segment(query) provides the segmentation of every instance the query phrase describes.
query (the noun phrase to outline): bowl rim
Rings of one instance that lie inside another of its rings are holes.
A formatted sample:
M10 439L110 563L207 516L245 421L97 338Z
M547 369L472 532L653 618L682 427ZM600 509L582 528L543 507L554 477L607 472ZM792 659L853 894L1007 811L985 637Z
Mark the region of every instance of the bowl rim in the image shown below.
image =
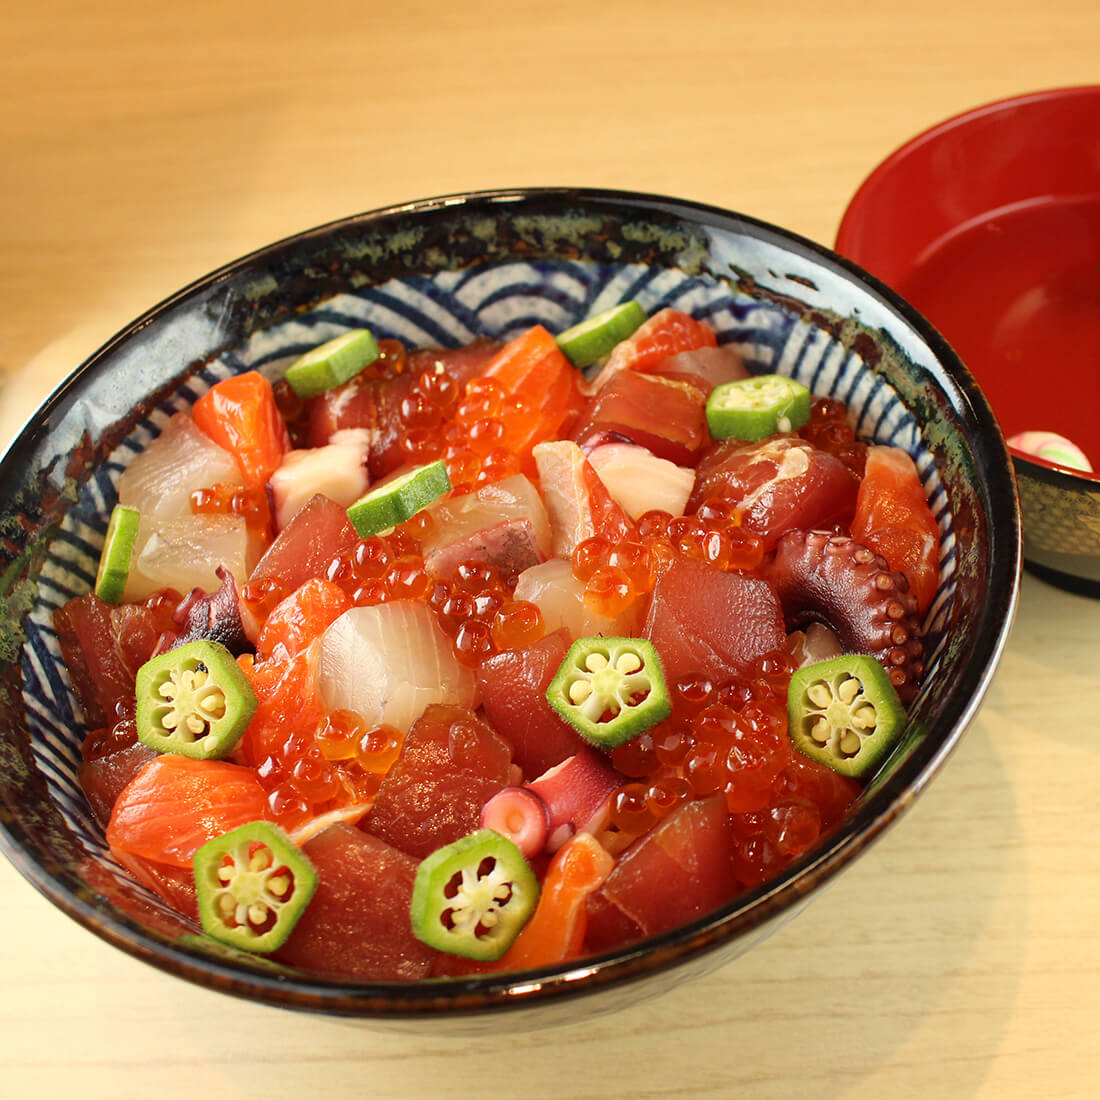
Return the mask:
M257 967L236 966L178 945L119 912L92 903L80 881L59 867L47 867L30 858L23 842L27 835L0 802L0 847L25 878L62 911L107 942L155 967L212 989L280 1007L381 1021L500 1013L507 1009L572 999L593 991L628 986L658 971L675 971L749 932L761 930L798 910L799 901L840 872L908 808L951 754L982 702L1007 641L1018 598L1022 556L1019 500L1009 454L987 402L964 364L934 328L896 292L851 261L816 242L762 220L708 204L643 192L585 187L520 187L459 192L399 203L332 220L255 249L197 279L144 312L95 351L55 388L0 457L1 466L32 445L33 424L57 406L80 378L162 314L266 258L345 228L410 216L429 216L458 206L469 210L510 204L547 202L624 212L632 217L667 215L699 227L715 227L777 245L860 286L909 326L943 370L951 405L991 451L983 465L990 478L982 488L989 529L989 580L996 597L978 611L986 628L977 631L967 674L952 684L942 722L945 732L940 740L924 739L901 766L821 845L794 862L786 871L707 915L639 943L560 966L439 982L353 982L264 972ZM1009 507L993 521L992 506Z
M852 195L841 218L835 237L834 249L845 257L855 231L855 224L869 193L904 160L954 130L999 113L1062 100L1096 100L1100 110L1100 83L1054 87L1003 97L960 111L932 124L904 141L878 162ZM1053 463L1047 462L1009 445L1010 455L1026 474L1037 477L1066 491L1079 491L1094 486L1100 490L1100 469L1091 473L1073 470Z

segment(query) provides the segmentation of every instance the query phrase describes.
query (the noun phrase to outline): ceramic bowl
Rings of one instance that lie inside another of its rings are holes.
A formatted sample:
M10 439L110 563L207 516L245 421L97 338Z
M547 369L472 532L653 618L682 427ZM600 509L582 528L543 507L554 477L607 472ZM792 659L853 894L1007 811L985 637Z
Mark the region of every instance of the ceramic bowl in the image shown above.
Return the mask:
M411 1027L536 1026L626 1004L727 962L796 913L903 812L943 764L979 705L1003 647L1017 592L1019 564L1017 505L1008 453L984 398L946 343L900 298L829 251L772 226L722 210L669 199L618 192L547 189L456 195L349 218L271 245L206 277L139 318L77 369L39 410L0 462L0 652L3 689L0 699L0 846L25 876L61 909L111 944L182 979L260 1002ZM846 401L866 438L905 447L915 459L941 530L939 590L926 622L930 669L898 750L866 790L846 824L775 879L720 909L660 937L556 969L413 985L327 981L212 951L113 863L75 780L83 727L59 658L51 612L91 583L119 472L156 434L172 412L187 407L218 378L246 368L275 370L302 349L358 323L415 345L460 345L479 335L508 338L536 320L557 331L603 306L632 296L650 310L671 304L703 318L757 370L781 370Z
M1027 567L1055 584L1100 597L1100 365L1094 350L1100 343L1100 85L1050 90L996 102L962 113L918 135L884 160L857 190L841 222L835 248L896 289L940 330L976 377L1009 440L1029 432L1054 433L1072 441L1090 460L1094 473L1083 472L1012 446L1024 519L1024 550Z

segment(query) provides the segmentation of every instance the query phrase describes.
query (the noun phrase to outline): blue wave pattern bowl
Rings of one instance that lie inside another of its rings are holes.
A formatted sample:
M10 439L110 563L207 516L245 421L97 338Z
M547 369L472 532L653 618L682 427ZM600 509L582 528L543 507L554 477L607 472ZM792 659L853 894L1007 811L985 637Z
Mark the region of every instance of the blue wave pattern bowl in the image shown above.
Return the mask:
M104 939L159 967L220 990L279 1005L393 1022L445 1017L468 1025L505 1015L528 1026L576 1017L576 999L604 1010L718 965L765 937L894 821L946 758L977 707L1003 646L1015 598L1019 567L1018 509L1008 457L987 406L962 366L926 323L886 289L824 249L751 219L673 200L624 193L539 190L446 197L347 219L276 244L211 275L142 317L77 370L37 414L0 463L3 539L0 617L2 749L0 845L28 879L60 907ZM76 778L85 728L58 650L51 616L65 601L90 589L121 470L155 438L167 420L225 376L254 368L275 379L302 351L357 325L413 346L458 346L484 336L507 340L537 321L553 331L631 297L651 312L669 305L707 321L722 343L736 347L752 371L779 371L847 404L861 437L902 447L914 457L940 530L940 583L926 622L929 669L902 745L862 797L849 822L772 883L673 933L562 969L420 985L346 983L315 978L233 953L217 952L113 862Z

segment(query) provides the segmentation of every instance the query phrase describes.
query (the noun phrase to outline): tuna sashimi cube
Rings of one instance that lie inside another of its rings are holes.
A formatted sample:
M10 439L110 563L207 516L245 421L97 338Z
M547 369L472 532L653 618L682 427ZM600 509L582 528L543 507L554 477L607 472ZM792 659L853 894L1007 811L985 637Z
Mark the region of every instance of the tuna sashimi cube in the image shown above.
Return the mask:
M624 370L605 386L591 403L584 418L572 433L572 437L585 451L603 442L628 441L645 447L653 453L679 465L694 466L703 447L710 441L705 414L706 391L692 382Z
M755 661L785 645L786 635L782 610L772 587L764 580L735 572L723 573L699 562L678 558L661 574L654 588L643 633L659 652L668 685L687 675L704 675L716 683L723 683L746 671Z
M693 919L732 899L738 888L732 861L734 841L732 822L721 795L686 803L633 845L620 858L602 887L590 899L586 947L595 951L621 946L624 938L656 935Z
M383 780L372 809L361 827L407 854L422 858L443 846L477 830L483 805L511 782L514 775L511 746L490 725L465 708L450 706L430 706L408 733L400 757Z
M546 636L533 645L506 650L492 656L479 667L478 676L483 708L488 719L512 744L515 761L526 779L532 779L584 748L587 744L576 730L556 713L546 699L546 691L573 640L566 630L560 630Z
M346 508L318 493L301 507L287 526L283 528L249 576L249 585L270 581L279 583L284 594L294 591L313 576L323 576L329 561L358 542L358 537L347 515Z
M417 980L428 976L435 952L414 937L409 920L409 908L418 860L348 824L334 824L306 843L302 849L318 872L319 887L284 945L273 955L281 962L308 970L365 980Z

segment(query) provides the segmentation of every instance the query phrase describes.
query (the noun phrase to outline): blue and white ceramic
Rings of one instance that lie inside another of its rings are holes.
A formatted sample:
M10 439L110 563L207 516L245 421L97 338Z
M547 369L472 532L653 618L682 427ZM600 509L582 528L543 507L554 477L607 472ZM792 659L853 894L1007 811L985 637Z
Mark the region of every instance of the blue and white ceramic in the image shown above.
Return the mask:
M1008 456L985 401L962 365L928 325L889 290L825 249L750 218L674 200L624 193L552 189L450 196L350 218L272 245L206 277L142 317L76 370L37 413L0 463L0 846L28 878L60 907L109 942L180 976L240 995L290 1007L394 1021L509 1017L538 1025L576 1014L576 999L606 1009L718 965L758 941L852 859L902 811L942 763L977 708L1004 644L1019 579L1019 514ZM846 403L862 438L905 448L915 460L940 529L940 585L926 624L930 667L902 748L867 791L848 824L774 881L704 918L662 937L561 970L417 985L325 981L202 947L167 909L114 864L75 779L85 729L58 652L51 614L67 600L90 589L121 470L157 435L168 418L226 375L255 368L275 379L299 353L356 325L415 346L459 346L479 337L509 338L536 321L555 331L630 297L652 311L670 305L703 319L757 371L780 371Z

